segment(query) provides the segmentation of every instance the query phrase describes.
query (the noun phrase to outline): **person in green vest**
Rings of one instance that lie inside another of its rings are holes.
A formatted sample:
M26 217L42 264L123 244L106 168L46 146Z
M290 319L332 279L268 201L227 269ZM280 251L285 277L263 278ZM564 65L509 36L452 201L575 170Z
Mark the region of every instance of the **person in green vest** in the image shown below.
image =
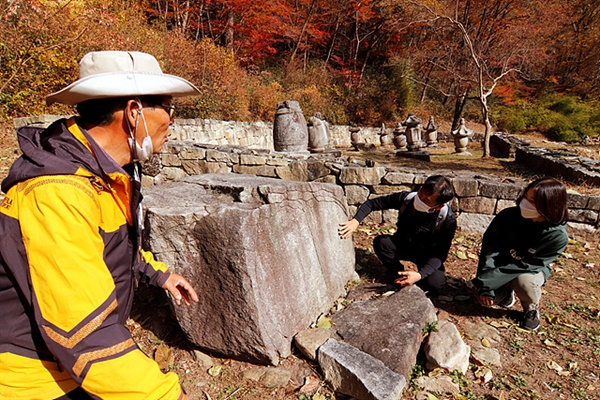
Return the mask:
M497 305L506 308L512 307L516 301L515 294L521 302L523 311L520 327L529 330L536 330L540 325L539 304L542 293L542 288L551 273L551 265L565 249L569 239L566 231L567 209L567 192L563 184L552 178L545 177L529 183L516 202L516 206L505 209L496 216L484 233L476 277L472 280L477 300L484 306Z

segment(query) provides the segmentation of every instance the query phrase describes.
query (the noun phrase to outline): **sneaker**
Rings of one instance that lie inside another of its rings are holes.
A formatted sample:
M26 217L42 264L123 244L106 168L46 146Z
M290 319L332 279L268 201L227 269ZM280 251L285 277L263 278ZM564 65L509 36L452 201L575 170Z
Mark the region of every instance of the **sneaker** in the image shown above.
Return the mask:
M539 313L538 310L529 310L524 313L524 315L520 325L523 329L534 331L538 329L540 325Z
M509 296L508 296L497 304L499 306L505 308L510 308L514 306L516 302L516 298L514 290L513 292L512 290Z

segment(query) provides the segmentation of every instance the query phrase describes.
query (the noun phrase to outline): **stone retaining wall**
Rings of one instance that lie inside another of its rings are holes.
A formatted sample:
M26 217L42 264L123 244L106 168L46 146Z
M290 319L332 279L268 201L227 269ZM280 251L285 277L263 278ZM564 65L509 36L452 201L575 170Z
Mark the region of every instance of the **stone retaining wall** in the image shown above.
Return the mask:
M335 183L343 187L352 213L365 200L401 190L415 190L430 174L441 173L452 179L458 197L451 204L458 215L459 228L468 231L483 232L496 214L503 209L512 205L527 182L522 180L508 180L475 173L448 171L420 171L410 168L381 166L367 167L361 161L350 163L345 159L336 156L335 152L318 154L287 154L261 149L251 149L235 146L219 146L203 145L187 141L169 141L159 155L144 166L143 186L158 184L185 176L206 173L240 173L291 180ZM598 234L600 207L600 197L569 193L569 217L568 228L571 235L581 237ZM394 223L397 211L374 211L366 220L378 223Z
M595 186L600 186L600 161L581 156L564 150L549 149L530 146L528 142L503 133L492 135L490 142L491 155L495 157L508 158L514 158L515 162L528 168L533 171L544 171L545 174L552 176L560 177L564 180L578 184L585 184Z
M273 137L273 122L248 122L226 121L199 119L176 119L172 129L172 140L188 140L197 143L216 145L231 145L262 149L274 150ZM349 126L341 125L329 125L330 145L334 147L351 147ZM361 140L368 144L379 144L379 128L364 128L360 130Z
M226 121L202 119L182 119L176 118L171 128L172 134L170 138L174 140L181 140L213 145L227 145L242 146L250 148L274 150L273 139L273 122L253 122ZM331 147L351 147L349 126L343 125L329 125ZM65 116L45 114L43 115L19 118L14 119L14 124L16 128L23 126L35 126L46 127L56 120ZM365 144L380 144L379 128L361 127L360 133L361 139ZM388 128L390 135L393 130Z
M470 173L456 173L452 171L417 171L413 169L390 167L379 167L371 168L337 159L331 154L286 154L273 152L272 122L244 122L190 119L176 119L172 128L173 134L161 154L145 165L144 185L153 185L185 176L210 172L246 173L269 177L303 181L322 181L335 183L344 187L352 213L363 200L400 190L413 190L430 174L441 173L452 177L458 196L453 205L459 216L459 226L466 230L483 231L497 212L513 203L526 181L498 182L498 178ZM491 150L493 156L507 158L514 156L517 162L522 162L534 169L544 170L549 175L557 175L567 179L600 185L600 165L595 161L575 159L569 156L555 157L555 153L549 160L544 159L546 149L532 148L525 142L505 134L491 136ZM600 206L600 196L569 194L569 228L572 233L580 235L598 234ZM351 147L349 126L330 126L330 145L337 147ZM15 127L30 125L45 127L61 116L53 114L14 119ZM379 128L361 128L361 140L368 144L379 144ZM392 211L382 213L371 213L370 220L389 223L395 219ZM583 178L578 174L585 167L590 173ZM438 137L442 141L450 139L441 132ZM563 167L556 167L551 160L558 160Z

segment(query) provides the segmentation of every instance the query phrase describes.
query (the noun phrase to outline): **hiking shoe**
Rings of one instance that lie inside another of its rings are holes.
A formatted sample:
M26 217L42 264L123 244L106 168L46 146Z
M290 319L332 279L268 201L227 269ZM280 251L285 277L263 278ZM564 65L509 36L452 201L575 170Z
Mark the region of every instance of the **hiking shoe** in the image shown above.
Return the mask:
M516 302L516 298L514 290L512 290L509 296L508 296L497 304L499 306L505 308L510 308L514 306Z
M538 310L529 310L524 313L524 315L520 325L523 329L534 331L538 329L540 325L539 313Z

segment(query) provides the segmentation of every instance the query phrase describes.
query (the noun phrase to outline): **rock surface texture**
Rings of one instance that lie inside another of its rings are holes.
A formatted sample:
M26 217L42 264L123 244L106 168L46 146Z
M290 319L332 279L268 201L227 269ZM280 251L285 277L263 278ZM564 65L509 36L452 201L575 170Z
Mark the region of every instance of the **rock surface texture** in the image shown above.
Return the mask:
M144 193L145 223L145 245L161 261L190 280L200 297L200 302L189 307L176 307L176 314L182 328L192 342L205 350L241 360L274 365L291 354L291 343L295 334L306 328L324 312L329 310L337 298L345 294L345 284L357 276L354 270L355 256L352 241L342 240L337 235L337 224L348 219L347 206L342 188L333 184L296 182L238 174L207 174L188 177L171 183L148 188Z
M327 381L331 384L335 391L348 395L360 400L399 400L407 383L405 377L392 371L379 360L345 343L331 339L319 348L318 357L319 363Z
M422 340L422 331L427 322L432 322L437 320L436 312L434 306L421 289L415 286L410 286L402 289L392 295L353 303L345 309L333 315L334 327L341 338L347 343L383 362L388 368L408 379L415 364Z

